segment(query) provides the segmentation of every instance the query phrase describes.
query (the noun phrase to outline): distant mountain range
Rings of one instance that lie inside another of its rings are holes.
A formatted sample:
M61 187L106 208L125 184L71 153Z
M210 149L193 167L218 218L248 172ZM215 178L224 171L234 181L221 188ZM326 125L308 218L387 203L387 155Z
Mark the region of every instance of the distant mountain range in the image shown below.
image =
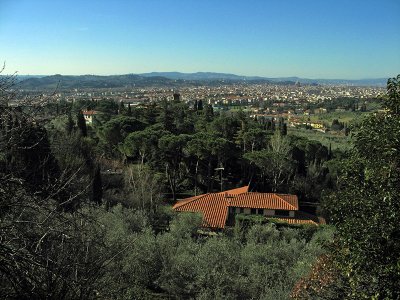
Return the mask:
M188 80L253 80L266 79L266 78L254 76L243 76L232 74L225 73L203 72L190 73L172 72L153 72L149 73L144 73L138 74L145 77L150 77L159 76L177 80L179 79Z
M154 85L165 86L165 85L172 86L180 85L174 80L163 77L153 76L155 77L146 77L133 74L128 74L126 75L112 75L108 76L90 75L82 75L78 76L68 75L55 75L40 77L32 77L19 81L17 88L22 89L30 90L53 89L70 89L109 88L134 87L141 87Z
M359 85L363 86L367 85L376 86L386 86L387 80L389 78L358 79L357 80L339 79L312 79L296 77L282 77L274 78L255 76L242 76L233 74L225 73L201 72L192 73L170 72L153 72L149 73L137 74L141 76L148 77L159 76L177 80L177 79L190 80L216 80L257 81L280 82L298 82L302 84L338 84Z
M71 89L76 88L80 89L99 88L119 88L130 87L163 86L176 87L189 86L214 85L241 83L270 83L284 85L292 85L297 82L301 84L340 84L360 86L385 86L387 78L367 79L354 80L336 79L310 79L295 77L289 77L271 78L255 76L242 76L233 74L206 72L189 73L171 72L153 72L150 73L102 76L96 75L82 75L78 76L70 75L60 75L42 76L36 75L32 76L24 75L18 76L19 80L18 89L34 90L53 89L57 88L62 89Z

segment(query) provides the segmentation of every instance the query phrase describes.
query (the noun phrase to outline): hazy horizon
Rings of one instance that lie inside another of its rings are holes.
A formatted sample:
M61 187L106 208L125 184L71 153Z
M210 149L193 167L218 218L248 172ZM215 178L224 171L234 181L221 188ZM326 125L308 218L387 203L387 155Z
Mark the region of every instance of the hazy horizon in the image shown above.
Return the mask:
M386 79L394 77L396 75L391 75L379 77L372 77L350 78L322 78L303 77L295 75L281 76L273 77L275 76L266 76L247 74L246 75L242 74L237 74L225 72L202 71L192 72L170 71L153 71L137 73L133 72L124 73L106 74L95 74L91 73L71 74L55 73L47 74L21 74L17 71L17 76L38 76L43 77L59 75L64 76L110 76L133 75L138 75L156 73L172 73L189 74L204 73L219 74L232 75L246 77L255 77L276 79L279 78L296 78L314 80L357 80L367 80L382 79ZM8 69L6 65L6 70ZM10 73L4 72L8 74Z
M360 79L393 77L400 69L400 31L400 1L307 1L300 4L296 1L276 2L258 1L219 1L183 2L175 0L132 1L70 1L58 2L46 0L36 1L17 1L5 0L0 3L0 61L6 61L8 73L51 75L57 74L74 75L96 74L103 75L178 71L184 73L211 72L235 74L243 76L280 77L296 77L316 79Z

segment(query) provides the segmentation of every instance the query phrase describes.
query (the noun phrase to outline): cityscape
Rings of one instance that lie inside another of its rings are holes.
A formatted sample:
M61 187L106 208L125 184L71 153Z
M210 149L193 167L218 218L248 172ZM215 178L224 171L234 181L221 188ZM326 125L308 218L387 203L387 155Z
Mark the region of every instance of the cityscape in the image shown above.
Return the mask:
M298 82L284 83L268 83L232 82L225 84L222 79L218 82L192 84L184 83L175 89L167 85L154 87L98 88L93 89L85 88L63 89L61 85L57 85L57 90L44 90L39 98L31 98L32 93L38 92L21 89L18 96L8 104L12 106L44 106L50 103L59 103L90 102L112 101L127 108L144 107L164 101L174 101L174 96L178 95L180 101L193 108L201 101L203 105L210 105L215 113L219 111L225 112L241 110L253 118L268 118L277 121L282 118L287 122L290 127L299 128L303 127L325 132L329 131L332 120L323 120L322 115L334 112L339 113L349 111L356 112L366 112L367 108L372 105L374 111L378 111L375 105L386 93L386 88L378 86L364 86L309 84L302 84ZM339 99L351 99L354 104L342 103L332 104ZM319 116L319 121L314 117L312 122L309 116Z

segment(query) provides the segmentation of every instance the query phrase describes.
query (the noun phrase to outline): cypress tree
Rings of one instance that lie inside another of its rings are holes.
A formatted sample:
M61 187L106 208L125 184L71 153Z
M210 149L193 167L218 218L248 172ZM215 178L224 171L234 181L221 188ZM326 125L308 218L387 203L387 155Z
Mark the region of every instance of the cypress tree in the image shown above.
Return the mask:
M266 123L266 127L265 125L266 130L272 130L272 121L271 120L267 120Z
M91 201L98 204L99 206L102 202L102 194L103 196L102 187L102 182L100 168L101 167L97 166L94 172L92 184L92 186L90 198Z
M366 103L365 102L361 105L361 109L359 109L363 112L366 112L367 108L366 107Z
M151 125L156 123L157 119L157 107L155 103L153 103L149 105L148 104L147 108L144 113L147 123Z
M200 99L198 102L197 109L200 110L198 111L203 110L203 101Z
M77 125L81 132L82 136L86 137L87 135L87 129L86 122L83 115L82 111L79 111L78 115L77 116Z
M193 109L194 107L194 111L197 111L198 107L198 102L199 101L195 100L194 105Z
M132 116L131 104L129 102L128 107L127 114L128 116Z
M69 112L68 117L68 118L66 126L66 130L68 134L71 134L73 130L74 126L74 122L72 118L71 112Z
M287 125L286 123L282 123L281 127L280 128L280 132L282 136L286 136L287 134Z
M331 160L333 156L332 153L332 147L331 143L329 143L328 156L328 158L326 159Z
M119 105L118 114L123 114L125 111L125 107L123 101L120 101Z
M278 126L277 130L282 133L282 131L283 123L282 118L279 118L278 122Z
M176 127L174 123L174 114L172 109L167 101L163 101L162 108L161 112L159 116L159 120L158 121L163 124L163 128L171 132L176 132Z
M206 104L205 115L206 121L208 122L212 121L212 120L214 116L213 108L212 105L208 104L207 106Z

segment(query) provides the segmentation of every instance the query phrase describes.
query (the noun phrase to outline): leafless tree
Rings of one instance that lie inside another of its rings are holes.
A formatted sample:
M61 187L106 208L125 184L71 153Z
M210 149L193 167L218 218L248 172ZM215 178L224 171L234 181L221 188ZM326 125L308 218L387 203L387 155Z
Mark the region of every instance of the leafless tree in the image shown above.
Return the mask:
M154 214L160 204L161 200L161 188L159 182L154 174L144 165L134 165L126 167L124 174L125 180L125 185L128 196L127 204L139 209L144 210L150 214Z
M9 107L8 103L16 93L11 91L15 80L15 76L0 77L0 249L0 299L89 299L95 297L94 292L105 267L115 254L115 250L103 244L104 231L92 213L93 208L88 204L79 208L72 204L83 201L87 187L77 191L71 191L70 187L72 182L77 179L80 168L73 170L56 170L48 143L46 133L36 121L17 107ZM39 153L37 160L33 153ZM47 148L48 153L41 153ZM31 166L35 170L28 170Z
M274 193L280 185L287 181L290 175L291 163L290 154L291 148L288 139L284 136L283 136L278 132L271 138L269 146L270 150L269 168L270 174L272 178L273 188Z

